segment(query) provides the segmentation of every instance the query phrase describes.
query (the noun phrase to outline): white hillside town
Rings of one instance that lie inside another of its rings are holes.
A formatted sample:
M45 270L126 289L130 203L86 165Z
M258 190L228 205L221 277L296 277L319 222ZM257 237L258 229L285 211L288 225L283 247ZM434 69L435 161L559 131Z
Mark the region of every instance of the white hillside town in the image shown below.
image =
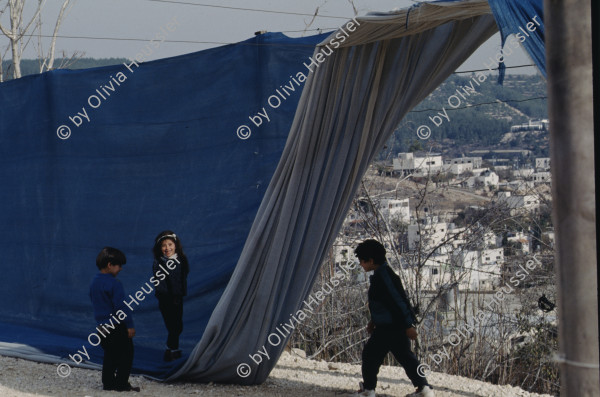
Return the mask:
M452 220L457 214L453 212L433 213L424 207L419 215L415 211L415 207L420 198L416 196L400 196L397 190L374 196L357 198L344 223L344 231L336 241L333 249L336 264L352 261L352 247L347 241L369 237L359 232L355 235L355 231L364 230L365 223L376 222L390 231L390 225L404 225L399 231L393 231L395 242L401 252L414 252L418 250L434 250L433 254L422 263L421 282L433 290L449 283L457 283L460 290L482 291L492 291L502 284L503 275L508 267L504 253L507 248L518 247L518 252L525 255L534 252L539 245L535 243L535 230L508 230L498 233L490 229L477 231L481 236L477 247L472 246L473 230L456 224ZM480 157L463 157L444 159L439 153L397 153L393 160L393 175L397 178L420 178L445 176L446 181L437 184L474 193L484 193L498 206L502 207L511 215L535 214L550 200L549 189L551 181L549 170L549 158L536 158L534 167L513 169L503 166L494 167ZM469 270L469 278L453 279L452 269ZM540 231L550 243L554 232L550 229ZM510 176L504 180L495 172L496 168ZM403 267L409 266L401 261L399 265Z

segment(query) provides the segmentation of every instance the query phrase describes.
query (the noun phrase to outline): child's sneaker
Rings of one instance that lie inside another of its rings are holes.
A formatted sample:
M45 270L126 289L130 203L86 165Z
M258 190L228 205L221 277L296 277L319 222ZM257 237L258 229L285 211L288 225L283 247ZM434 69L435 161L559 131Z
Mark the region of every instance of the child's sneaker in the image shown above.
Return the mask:
M407 393L406 397L434 397L433 389L429 385L425 385L418 388L417 389L414 393L408 394Z
M359 384L360 390L357 392L350 395L352 397L376 397L375 391L374 390L370 390L364 389L363 382L359 382Z
M350 396L355 397L376 397L375 391L373 390L363 390L350 395Z
M127 383L127 384L121 387L117 387L112 390L115 390L120 392L127 391L131 391L140 392L140 387L135 387L133 386L129 383Z
M174 361L175 359L173 355L173 351L171 349L167 348L164 353L163 357L163 361L168 362Z

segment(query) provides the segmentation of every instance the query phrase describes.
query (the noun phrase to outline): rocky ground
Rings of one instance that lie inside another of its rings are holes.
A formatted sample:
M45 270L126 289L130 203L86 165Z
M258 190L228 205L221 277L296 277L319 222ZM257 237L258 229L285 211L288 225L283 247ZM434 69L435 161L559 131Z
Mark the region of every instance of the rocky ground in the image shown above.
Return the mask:
M140 376L131 376L131 383L141 387L141 393L119 393L101 391L100 371L74 368L68 377L62 378L57 375L57 365L40 363L19 359L0 356L0 397L54 396L121 396L125 395L154 396L182 396L205 395L218 397L223 396L287 397L306 396L343 396L355 390L360 379L360 365L330 363L308 360L296 354L285 352L266 382L258 386L245 386L213 384L180 383L166 384L146 379ZM432 373L427 377L435 389L435 396L458 396L462 397L481 396L541 396L510 386L500 386L460 377L437 373ZM383 367L379 374L378 396L403 396L414 390L402 369L395 367Z

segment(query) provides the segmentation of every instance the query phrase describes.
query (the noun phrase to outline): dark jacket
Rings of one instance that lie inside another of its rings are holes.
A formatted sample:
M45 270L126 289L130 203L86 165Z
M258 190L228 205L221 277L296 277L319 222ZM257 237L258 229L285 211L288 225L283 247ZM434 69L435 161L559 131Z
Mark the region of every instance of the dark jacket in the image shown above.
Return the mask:
M169 259L165 257L161 257L160 259L154 259L153 266L153 273L155 278L160 281L155 290L155 294L157 297L162 296L181 297L187 295L187 276L189 272L189 265L186 259L181 257L174 259ZM163 276L166 279L162 280Z
M400 279L388 265L385 263L379 267L370 278L370 285L368 293L369 309L371 313L371 321L376 325L395 325L404 328L409 328L415 324L416 320L414 312Z

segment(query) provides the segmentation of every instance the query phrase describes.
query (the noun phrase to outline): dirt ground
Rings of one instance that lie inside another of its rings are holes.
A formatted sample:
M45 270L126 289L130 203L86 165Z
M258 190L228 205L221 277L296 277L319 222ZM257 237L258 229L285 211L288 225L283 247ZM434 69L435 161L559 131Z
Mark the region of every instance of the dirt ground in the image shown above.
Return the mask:
M0 356L0 397L56 396L121 396L125 395L152 396L192 396L196 395L221 396L291 397L302 396L344 396L356 390L360 378L360 366L308 360L293 353L285 352L266 382L257 386L246 386L215 384L180 383L168 384L153 381L140 376L133 376L129 379L133 385L141 387L141 392L120 393L102 391L101 384L100 371L74 368L70 376L62 378L57 375L57 365L40 363L8 357ZM500 386L464 378L438 373L431 373L428 377L429 382L434 386L436 396L470 397L475 396L541 396L510 386ZM397 367L382 367L379 376L377 396L404 396L414 390L403 370Z

